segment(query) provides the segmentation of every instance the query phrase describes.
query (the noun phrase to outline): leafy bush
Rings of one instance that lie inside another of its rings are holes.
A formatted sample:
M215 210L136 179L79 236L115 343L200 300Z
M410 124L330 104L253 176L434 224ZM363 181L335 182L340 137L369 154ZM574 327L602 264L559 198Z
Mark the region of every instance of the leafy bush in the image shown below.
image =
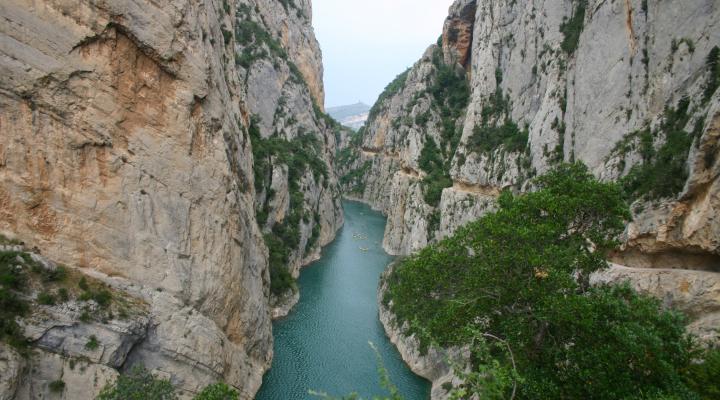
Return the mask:
M85 345L85 349L92 350L96 350L99 346L99 341L98 341L96 336L95 335L91 335L88 341Z
M511 120L510 115L510 103L503 93L501 88L502 78L501 70L496 70L496 80L497 84L495 93L488 98L481 111L481 124L474 127L472 136L469 137L467 145L468 149L475 152L488 154L493 152L502 146L506 152L521 152L525 150L527 146L529 135L527 129L521 130L516 123Z
M587 0L575 0L576 4L573 14L570 19L562 23L560 27L560 31L565 36L561 44L561 48L568 54L573 54L578 47L580 36L583 30L587 4Z
M63 287L58 290L58 295L60 299L62 302L66 302L69 301L70 297L69 293L67 289Z
M99 400L177 400L174 387L169 380L158 379L152 376L150 372L141 365L137 365L127 373L119 376L117 380L113 385L109 385L104 388L96 399Z
M706 64L709 74L705 88L703 101L707 103L720 86L720 48L716 46L711 49L706 60Z
M443 346L471 344L474 350L472 379L466 385L454 389L458 393L487 386L489 378L498 384L495 388L504 399L514 390L519 399L547 398L620 399L667 395L689 398L690 392L683 380L683 373L690 365L693 352L692 342L685 332L683 318L675 313L662 310L658 301L638 294L628 287L589 287L589 276L593 272L606 267L605 254L616 246L616 238L630 214L618 185L597 182L582 164L564 165L535 181L539 191L516 197L506 192L499 199L500 210L463 227L453 236L401 262L389 276L384 302L390 304L400 323L409 322L408 334L418 334L423 350L433 343Z
M720 348L707 350L702 358L702 362L692 364L688 370L687 379L688 384L693 390L699 394L702 400L720 399L720 365Z
M652 134L647 130L640 132L640 153L643 159L642 163L634 166L627 175L620 181L629 197L634 198L647 197L651 199L663 198L676 196L682 190L689 175L687 160L694 138L700 134L702 124L698 123L694 132L688 133L684 130L690 119L688 112L689 100L685 98L679 102L677 109L671 108L666 109L663 122L660 127L660 131ZM664 135L665 143L656 151L652 142L660 133Z
M26 348L27 342L22 333L22 330L17 323L16 319L25 315L29 308L28 304L14 292L23 290L27 280L27 277L23 270L16 268L17 262L17 258L21 256L21 253L11 251L7 252L0 252L0 340L5 341L19 349Z
M238 395L237 391L231 388L225 383L219 383L212 385L208 386L193 399L196 400L238 400Z
M290 141L278 137L262 138L260 133L258 117L252 116L249 130L254 160L255 184L256 191L260 193L266 189L267 183L271 178L273 165L285 164L288 168L288 187L290 194L289 211L282 222L273 226L272 231L265 235L265 242L269 250L271 277L271 288L274 294L280 294L294 287L294 281L287 270L291 252L300 246L300 223L308 218L305 208L304 194L300 187L300 181L307 171L311 171L316 182L327 185L329 178L328 166L320 156L321 152L319 140L315 135L302 133ZM267 219L267 210L263 208L257 211L259 221L264 223Z
M49 383L48 387L52 393L60 393L64 391L65 387L66 386L64 381L60 380L56 380Z
M56 301L54 296L51 294L47 292L43 292L38 295L37 300L39 304L46 305L50 306L55 305Z
M341 177L339 181L341 185L347 189L351 193L362 194L365 190L366 183L365 179L368 172L372 166L372 162L368 160L363 163L359 168L351 170L346 174Z
M104 308L108 308L110 305L112 300L112 296L111 292L106 289L102 288L98 290L93 289L88 287L79 297L79 300L83 301L87 301L94 300L100 307Z
M500 125L490 124L485 124L474 127L473 134L468 141L468 147L473 150L482 153L490 153L502 146L507 152L520 152L524 151L528 143L529 133L527 130L521 130L513 121L506 121Z
M175 392L175 388L169 380L159 379L155 377L142 365L136 365L128 372L119 376L114 384L108 384L100 393L96 400L175 400L178 398ZM224 383L220 382L215 384L207 386L198 394L192 400L237 400L239 395L236 391Z

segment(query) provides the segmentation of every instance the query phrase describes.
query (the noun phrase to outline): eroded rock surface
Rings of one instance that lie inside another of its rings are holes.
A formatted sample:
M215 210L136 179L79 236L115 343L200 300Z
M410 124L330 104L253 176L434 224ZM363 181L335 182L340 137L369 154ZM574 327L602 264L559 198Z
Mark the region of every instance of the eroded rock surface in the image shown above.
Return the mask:
M383 244L388 253L408 255L453 233L458 227L496 209L496 197L505 189L518 193L532 189L531 180L562 162L583 161L598 179L622 181L633 195L633 217L623 236L623 245L612 261L629 268L622 275L612 268L603 279L616 282L627 276L638 288L662 298L681 298L677 286L683 282L694 282L688 290L697 305L692 307L693 330L705 338L716 337L715 298L695 292L692 288L716 286L720 280L719 179L720 92L717 83L720 30L716 24L720 11L714 1L700 0L660 5L637 0L611 2L598 0L557 2L457 0L450 8L442 36L411 69L391 83L372 110L359 145L347 144L354 152L349 173L366 167L365 179L354 185L363 191L355 195L389 216ZM576 41L569 32L577 28L581 32ZM671 171L663 168L672 163L678 166Z
M40 355L29 363L44 367L25 377L17 398L29 398L45 388L47 380L60 374L73 389L64 396L75 399L91 398L96 389L132 364L141 363L173 380L185 397L220 379L236 387L244 400L254 397L272 357L269 256L264 236L273 229L273 223L258 224L258 214L270 209L275 223L286 223L282 212L291 196L286 159L271 158L273 196L266 187L258 187L257 143L250 143L255 120L262 137L290 141L300 136L312 136L313 153L328 170L322 177L307 170L294 189L296 207L304 216L298 226L298 243L291 243L290 257L278 267L294 273L331 240L342 221L337 183L332 166L335 150L334 125L323 115L322 57L312 31L310 1L224 0L110 1L11 0L0 3L0 179L0 232L41 250L46 258L70 266L135 295L148 304L147 317L132 324L75 325L71 304L51 311L44 323L29 324ZM101 354L81 354L92 362L91 374L81 378L67 363L66 354L83 353L80 338L92 333L104 344Z

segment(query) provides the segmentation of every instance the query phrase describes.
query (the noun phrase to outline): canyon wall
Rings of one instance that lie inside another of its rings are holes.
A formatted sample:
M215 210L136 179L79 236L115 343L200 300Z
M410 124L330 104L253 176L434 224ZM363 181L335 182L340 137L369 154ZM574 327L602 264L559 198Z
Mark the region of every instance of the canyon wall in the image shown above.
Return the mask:
M373 108L367 124L345 164L346 176L359 178L349 190L389 217L383 245L391 254L408 255L454 232L458 227L495 209L497 196L504 190L520 192L532 189L532 179L562 162L583 161L598 178L620 182L632 203L633 219L628 225L608 279L615 281L630 279L640 289L661 297L670 305L687 303L683 298L696 291L703 292L703 306L694 305L691 319L696 333L709 340L720 337L719 327L712 323L720 314L720 300L715 289L720 283L720 227L717 216L720 209L720 94L717 90L720 79L720 30L715 22L720 16L719 4L713 0L665 1L627 0L507 1L457 0L451 7L438 44L431 45L419 61L389 85Z
M80 340L90 335L130 344L122 358L84 357L103 379L75 376L59 398L93 398L107 380L139 363L173 382L184 398L221 379L238 389L242 399L252 399L272 358L271 311L271 276L293 274L333 238L342 221L337 180L331 167L335 151L335 123L324 115L321 54L311 26L311 1L229 0L123 0L111 1L7 0L0 7L0 233L53 260L96 279L145 305L138 321L118 322L116 315L103 322L113 334L101 334L102 329L62 315L63 332ZM34 349L29 361L19 361L12 348L3 345L4 360L0 398L46 398L51 380L68 373L79 354L61 346L38 346L47 335L26 333ZM301 137L306 159L298 161L286 155ZM293 230L293 240L277 246L278 225ZM273 258L273 249L286 255Z

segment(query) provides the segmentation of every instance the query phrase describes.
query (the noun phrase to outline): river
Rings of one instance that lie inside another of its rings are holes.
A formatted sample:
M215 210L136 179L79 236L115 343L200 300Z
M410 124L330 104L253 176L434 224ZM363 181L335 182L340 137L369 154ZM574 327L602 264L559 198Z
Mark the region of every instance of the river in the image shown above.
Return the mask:
M379 277L392 258L381 247L386 220L381 214L358 202L344 201L345 224L334 241L325 248L321 259L303 270L298 281L301 293L300 301L287 318L274 322L274 358L271 369L265 376L256 400L301 400L319 398L309 394L309 390L340 396L356 392L367 399L388 393L380 387L376 356L368 342L375 344L392 381L399 389L406 400L429 400L430 383L413 374L403 362L398 352L386 337L378 316L376 294Z

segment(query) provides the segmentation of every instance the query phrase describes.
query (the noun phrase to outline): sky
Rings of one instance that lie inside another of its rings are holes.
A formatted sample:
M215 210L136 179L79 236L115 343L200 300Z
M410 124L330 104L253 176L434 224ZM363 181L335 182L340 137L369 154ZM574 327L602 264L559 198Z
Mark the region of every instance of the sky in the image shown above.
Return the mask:
M326 107L351 104L361 101L371 106L387 84L418 60L430 44L435 43L442 32L442 26L453 0L313 0L313 26L323 54Z

